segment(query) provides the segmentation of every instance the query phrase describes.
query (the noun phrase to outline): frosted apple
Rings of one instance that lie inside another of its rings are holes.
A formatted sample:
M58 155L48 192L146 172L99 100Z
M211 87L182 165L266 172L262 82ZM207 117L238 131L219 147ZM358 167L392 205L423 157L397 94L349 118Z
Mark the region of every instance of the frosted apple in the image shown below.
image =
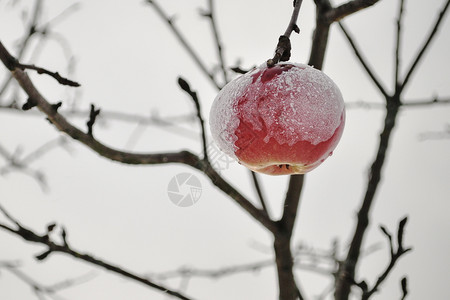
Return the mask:
M331 155L340 140L344 128L345 118L345 108L341 93L333 81L322 72L307 65L290 63L280 63L269 69L265 64L233 80L220 91L213 103L210 115L210 125L213 138L220 149L243 165L254 171L271 175L294 174L303 174L315 168Z

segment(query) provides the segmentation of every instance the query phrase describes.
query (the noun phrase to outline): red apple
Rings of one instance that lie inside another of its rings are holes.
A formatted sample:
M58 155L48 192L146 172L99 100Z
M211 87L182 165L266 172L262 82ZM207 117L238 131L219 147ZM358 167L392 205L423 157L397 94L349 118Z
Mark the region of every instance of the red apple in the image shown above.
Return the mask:
M210 115L210 122L213 139L222 151L253 171L272 175L293 174L303 174L317 167L330 155L337 145L343 132L345 120L345 108L341 93L333 81L322 72L307 65L285 62L269 68L265 64L233 80L220 91L213 104Z

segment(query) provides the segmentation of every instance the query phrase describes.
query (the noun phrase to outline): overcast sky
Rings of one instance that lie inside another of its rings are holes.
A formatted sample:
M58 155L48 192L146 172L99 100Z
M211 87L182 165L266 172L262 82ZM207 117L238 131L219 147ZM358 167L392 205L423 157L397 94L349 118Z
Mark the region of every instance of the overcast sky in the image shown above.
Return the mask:
M55 149L31 164L31 168L44 172L49 189L44 192L35 179L20 172L9 172L0 177L0 204L25 224L41 232L53 221L66 226L72 246L141 274L169 271L183 266L212 269L264 260L272 257L270 235L199 172L183 165L127 166L103 158L79 143L70 141L66 147ZM199 94L205 119L217 91L181 47L168 28L150 6L141 1L92 1L46 0L41 20L44 24L73 4L80 3L76 10L52 26L50 38L39 49L39 56L32 55L39 41L35 38L23 60L69 75L83 85L77 90L58 86L52 78L32 74L32 78L43 95L51 102L63 101L63 109L71 106L86 111L92 103L106 111L116 111L145 116L155 114L165 119L192 114L195 108L189 98L177 86L177 76L183 76ZM372 282L388 262L388 247L377 225L383 224L394 233L401 217L409 216L404 242L415 249L402 258L375 299L401 299L400 280L406 273L410 283L410 299L445 299L449 297L448 282L450 275L450 225L448 220L450 187L450 139L420 139L428 132L443 132L450 123L450 104L424 107L402 108L390 147L364 248L378 246L377 251L364 257L357 277ZM347 110L346 129L334 155L307 176L293 243L302 243L314 249L328 249L335 238L339 238L341 254L345 254L356 220L356 213L364 193L369 166L374 157L384 116L383 108L353 108ZM279 35L283 33L290 17L292 1L258 0L217 1L216 11L227 63L232 66L239 63L245 68L259 65L272 55ZM21 260L22 270L45 285L94 271L97 276L89 282L59 293L66 299L170 299L157 292L62 255L53 255L43 263L37 263L33 257L45 250L0 231L0 260ZM181 122L175 127L138 127L135 122L103 121L95 126L95 136L103 142L116 148L137 151L154 152L187 150L201 154L197 122ZM372 67L388 90L392 92L395 25L398 1L381 0L378 4L345 20ZM270 267L259 272L239 274L216 280L201 278L183 282L177 279L165 282L170 286L196 298L220 300L275 299L277 294L275 269ZM362 101L383 104L383 99L362 69L337 26L332 26L324 70L338 85L347 103ZM450 97L450 19L446 17L435 40L408 86L405 102ZM0 145L12 153L19 149L25 155L59 135L41 114L13 113L0 110ZM199 9L206 8L206 1L159 1L211 69L218 62L208 21L199 17ZM445 1L441 0L417 1L406 1L402 49L402 75L407 70ZM23 32L22 10L30 11L32 1L20 1L17 7L11 7L11 1L0 0L0 39L13 54ZM300 35L292 36L292 60L303 64L308 60L315 15L313 1L304 1L299 18ZM201 183L201 196L194 206L184 208L174 205L168 197L168 184L179 173L194 175ZM262 175L263 188L274 216L279 216L288 178ZM29 299L34 296L30 289L10 273L0 270L0 299ZM221 174L249 198L256 199L247 170L232 162ZM331 284L333 278L299 270L298 279L308 298L313 299ZM83 129L87 118L72 118ZM5 68L0 67L0 83L5 77ZM7 164L0 156L0 168ZM74 65L68 68L69 58Z

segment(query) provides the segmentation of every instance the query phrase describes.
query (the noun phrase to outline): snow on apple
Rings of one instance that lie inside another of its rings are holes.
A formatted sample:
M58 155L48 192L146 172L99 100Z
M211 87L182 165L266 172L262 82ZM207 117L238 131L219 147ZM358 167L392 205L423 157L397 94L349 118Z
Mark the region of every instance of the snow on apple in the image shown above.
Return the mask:
M269 68L265 64L233 80L220 91L213 104L210 115L210 122L213 138L221 150L253 171L272 175L293 174L303 174L317 167L329 156L336 147L343 132L345 120L345 108L341 93L333 81L322 72L307 65L284 62Z

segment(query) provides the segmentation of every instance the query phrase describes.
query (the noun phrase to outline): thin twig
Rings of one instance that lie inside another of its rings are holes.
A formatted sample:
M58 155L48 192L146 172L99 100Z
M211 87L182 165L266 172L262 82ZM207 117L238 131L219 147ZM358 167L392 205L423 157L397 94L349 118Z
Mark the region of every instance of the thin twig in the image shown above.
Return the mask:
M401 48L401 43L402 25L402 21L404 14L404 0L400 0L400 5L398 14L397 19L396 43L395 50L395 73L394 82L396 90L397 90L400 85L399 76L400 69L401 65L401 56L400 52Z
M339 26L347 39L356 56L373 82L377 87L384 97L388 97L388 94L383 86L380 81L375 74L371 69L363 56L361 52L356 45L356 44L353 38L342 22L338 22Z
M182 123L186 123L188 124L193 122L197 119L195 114L187 114L168 116L160 116L156 111L146 115L107 110L102 109L102 113L97 116L97 122L114 121L118 121L130 123L134 123L145 126L157 126L160 128L182 136L193 139L197 139L198 133L191 129L179 125ZM9 110L13 113L19 113L25 116L42 116L41 112L32 110L28 111L24 114L22 109L13 105L10 104L6 105L0 105L0 110ZM58 111L64 116L71 118L85 118L90 115L90 110L83 110L71 109L69 110L64 110Z
M380 287L384 282L393 269L398 260L406 253L412 250L412 248L405 248L403 244L404 231L404 227L407 221L406 217L399 222L397 237L397 248L394 247L392 235L388 232L386 228L382 226L380 227L383 233L387 238L389 243L390 253L390 261L388 265L379 277L373 287L369 289L365 281L361 287L361 284L358 284L363 290L362 300L367 300L374 294L378 291Z
M266 203L261 187L259 183L258 175L254 172L250 170L248 171L250 172L253 182L253 184L254 186L262 207L265 212L269 215L270 215Z
M0 55L2 56L2 60L5 66L11 71L15 69L22 69L20 70L31 69L36 71L40 74L46 74L52 77L60 83L60 84L65 85L76 87L80 86L80 84L76 82L60 76L58 72L52 72L46 69L32 65L28 64L23 64L19 62L16 58L9 54L1 42L0 45Z
M272 67L281 61L289 61L291 54L291 49L290 36L293 31L299 34L300 30L297 24L297 21L302 2L302 0L294 0L294 7L292 15L290 21L284 34L280 36L273 58L267 60L267 66Z
M30 168L27 162L23 159L18 159L15 154L10 154L0 143L0 156L6 160L7 164L0 168L0 176L11 172L12 171L17 171L23 174L27 175L36 180L40 187L44 192L47 191L48 187L47 182L45 176L41 171Z
M325 15L326 20L330 24L341 20L347 16L366 8L371 6L377 3L380 0L351 0L341 5L328 11Z
M208 162L207 144L206 135L205 124L204 120L202 116L200 102L198 98L197 93L190 88L190 86L186 80L181 77L178 77L178 83L181 89L187 93L191 98L194 102L197 115L197 118L200 124L201 131L201 135L203 154L203 159Z
M424 54L431 44L432 41L434 37L435 37L440 25L450 5L450 0L447 0L447 1L442 10L441 10L433 28L424 44L416 57L413 62L399 89L400 93L406 87L415 69L421 60Z
M221 85L218 84L213 75L207 68L205 64L200 57L195 51L178 29L173 22L173 21L155 0L147 0L146 2L152 6L160 17L167 23L172 32L184 48L204 74L208 77L210 81L217 89L221 89Z
M220 64L220 68L222 72L225 84L229 82L227 70L223 52L223 48L218 29L216 17L215 12L215 4L214 0L208 0L209 8L209 12L208 16L211 22L211 26L213 33L215 41L215 43Z
M285 36L289 38L292 32L294 31L297 33L301 32L297 24L297 21L302 3L303 0L294 0L294 9L289 23L284 35Z
M32 64L24 64L16 62L16 67L21 69L23 70L27 69L34 70L39 74L46 74L52 77L60 83L60 84L75 87L79 87L80 85L79 83L61 76L58 72L53 72L41 67L38 67Z
M38 20L40 16L43 2L42 0L36 0L34 7L32 11L32 17L26 30L26 35L21 43L20 43L17 55L17 60L21 60L23 56L31 38L36 32L36 28L38 24ZM2 95L6 90L10 83L13 78L12 74L11 73L5 80L2 85L0 89L0 95Z
M81 276L64 280L51 285L44 285L40 283L28 275L24 272L18 269L18 267L12 264L1 264L0 268L4 268L14 275L19 279L31 287L35 292L39 292L55 299L64 299L56 294L58 293L56 292L79 285L80 285L92 279L95 275L91 272Z
M406 276L402 278L401 283L402 292L402 296L401 300L407 299L406 298L406 297L408 294L408 288L407 290L408 282L407 278Z
M402 102L402 107L420 107L434 105L445 104L443 105L450 104L450 98L441 98L435 97L435 98L428 100L411 100Z

